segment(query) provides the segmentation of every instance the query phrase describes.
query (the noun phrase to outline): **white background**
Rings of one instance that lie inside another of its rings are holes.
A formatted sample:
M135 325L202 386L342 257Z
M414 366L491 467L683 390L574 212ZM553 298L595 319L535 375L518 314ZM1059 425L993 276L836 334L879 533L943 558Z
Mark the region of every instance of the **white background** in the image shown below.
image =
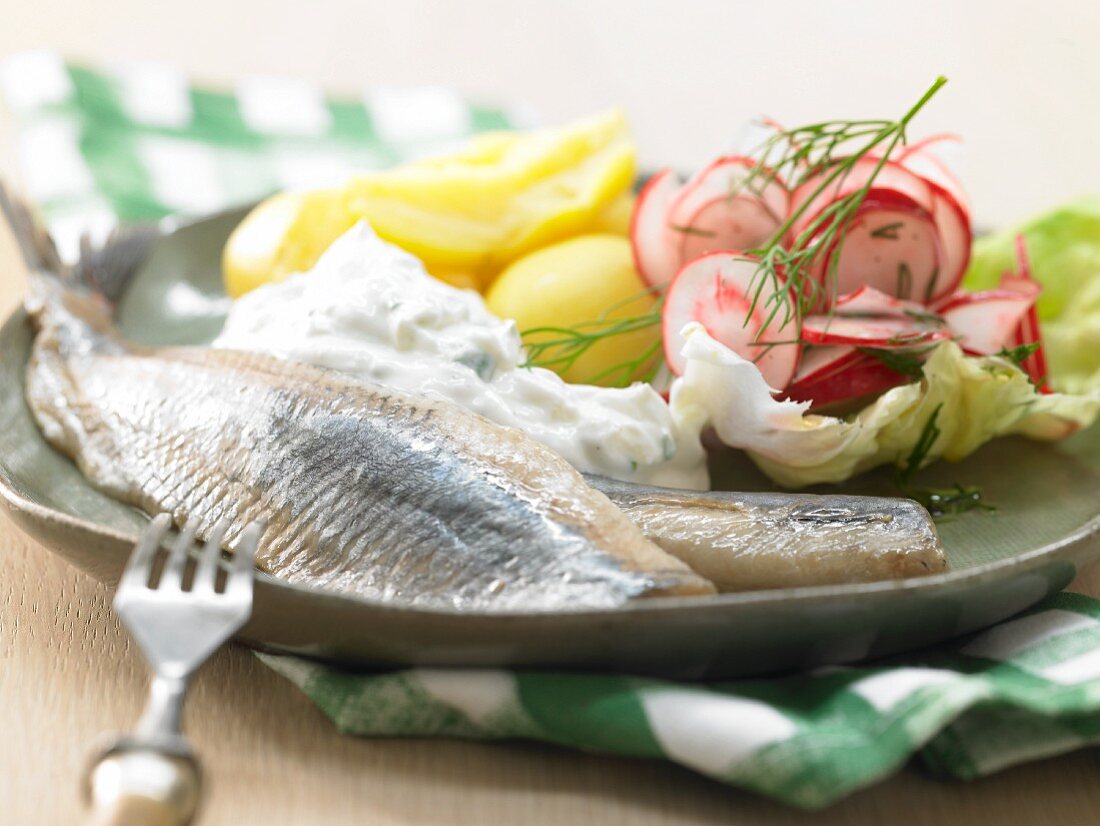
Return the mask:
M747 3L728 0L461 0L341 0L327 3L307 0L116 0L100 3L53 0L0 0L0 56L26 47L45 46L95 61L159 60L174 63L207 80L227 83L249 73L296 75L319 81L336 90L357 91L367 84L446 83L485 100L522 99L536 106L545 121L560 120L616 103L628 110L644 162L694 165L723 149L740 123L763 112L790 124L818 118L899 116L941 72L951 81L915 125L914 135L946 129L966 137L965 177L975 199L978 222L987 226L1026 216L1076 193L1100 190L1100 1L1050 0L1043 2L940 0L796 0Z

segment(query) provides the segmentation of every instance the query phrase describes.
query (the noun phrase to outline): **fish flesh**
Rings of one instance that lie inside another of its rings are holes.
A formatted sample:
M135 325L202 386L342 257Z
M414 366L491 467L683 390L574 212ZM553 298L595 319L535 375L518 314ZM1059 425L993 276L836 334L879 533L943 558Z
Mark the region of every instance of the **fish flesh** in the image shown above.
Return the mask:
M104 492L151 513L170 512L178 525L195 519L201 539L226 519L230 549L251 520L267 522L257 553L258 565L278 578L371 598L433 608L532 610L614 606L642 596L713 594L714 586L644 537L637 527L562 458L518 430L497 425L455 405L421 399L326 370L258 354L202 348L144 348L125 342L113 331L107 304L39 273L27 306L38 329L27 371L27 401L48 442L75 460L86 477Z
M876 581L929 575L947 570L947 562L935 525L927 511L913 500L858 496L762 493L702 492L642 487L605 478L586 476L587 481L608 496L653 542L683 561L723 592Z

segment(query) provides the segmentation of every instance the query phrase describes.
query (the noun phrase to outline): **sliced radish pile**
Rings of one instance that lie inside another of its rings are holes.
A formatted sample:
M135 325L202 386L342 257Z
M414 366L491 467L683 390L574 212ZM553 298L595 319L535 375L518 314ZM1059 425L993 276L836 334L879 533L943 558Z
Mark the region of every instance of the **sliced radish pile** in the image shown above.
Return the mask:
M681 261L685 262L711 251L734 249L751 250L766 243L784 221L789 205L789 195L782 183L762 173L754 181L748 182L754 163L750 157L732 156L718 159L685 184L669 209L669 222L674 232L680 234L679 252Z
M802 337L808 344L825 345L842 345L891 349L910 347L948 339L952 336L947 329L939 326L931 326L909 317L886 316L863 319L850 318L839 315L815 315L804 318L802 324Z
M768 346L770 342L791 342L796 336L792 307L780 307L769 323L768 318L775 306L774 300L789 302L785 284L765 284L754 306L758 261L733 250L703 255L684 266L669 286L663 310L663 330L666 361L677 375L682 374L685 364L681 352L684 342L681 331L690 322L700 322L710 335L746 360L754 361L771 388L784 389L795 374L801 349L798 343L785 343ZM789 309L791 320L783 325ZM776 286L780 299L774 299Z
M632 215L630 233L635 266L644 280L654 287L668 283L679 269L681 262L677 246L679 238L670 228L667 221L669 207L679 191L679 183L672 169L666 169L652 176L639 195Z
M957 137L938 135L891 151L888 158L864 156L836 178L836 165L816 172L791 191L771 173L754 174L754 159L743 156L720 157L683 184L670 169L655 175L639 195L630 230L637 270L652 287L667 287L662 319L666 362L677 376L684 370L682 329L690 322L700 322L712 337L757 366L768 384L794 400L812 402L815 408L875 394L913 379L891 368L876 351L902 351L921 359L932 343L954 339L970 354L986 355L1040 339L1035 303L1041 288L1031 277L1021 238L1018 271L1006 275L997 289L974 294L958 289L970 258L972 231L969 199L944 156ZM782 243L817 245L804 298L812 298L815 282L827 300L817 301L814 313L795 320L797 310L787 282L759 284L759 261L748 252L766 244L789 219L793 221ZM863 198L829 249L820 245L838 200L860 193ZM1046 373L1041 347L1023 366L1038 384Z

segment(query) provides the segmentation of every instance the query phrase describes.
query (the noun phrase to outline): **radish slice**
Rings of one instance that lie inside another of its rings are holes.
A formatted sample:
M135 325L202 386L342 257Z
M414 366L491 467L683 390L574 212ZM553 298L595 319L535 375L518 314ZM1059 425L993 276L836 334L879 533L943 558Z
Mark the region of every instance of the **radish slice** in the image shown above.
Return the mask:
M925 181L896 162L886 160L879 169L879 159L870 156L858 159L850 171L830 184L818 195L816 191L834 170L830 169L811 177L796 188L791 195L791 213L798 211L803 205L807 207L791 229L794 234L799 234L830 204L863 188L874 175L871 191L894 193L914 204L929 215L933 211L932 191Z
M802 337L807 344L828 345L845 345L886 349L902 348L944 340L951 337L947 330L909 317L885 316L866 319L847 318L841 315L813 315L802 319Z
M933 189L934 199L932 214L940 235L942 255L941 268L934 283L923 300L932 301L955 290L962 280L970 259L972 241L971 210L969 199L957 176L935 151L948 142L959 142L958 135L942 134L929 137L902 150L894 158L899 164L925 181Z
M893 370L876 358L858 351L852 352L839 363L839 369L819 379L808 380L792 384L784 395L789 401L810 402L814 409L880 393L892 388L913 381L911 377Z
M1017 329L1014 341L1017 346L1034 343L1039 346L1021 365L1042 394L1053 393L1048 381L1047 364L1037 310L1037 303L1033 302L1027 314ZM1002 277L1002 287L1021 292L1031 289L1035 291L1036 299L1042 287L1033 277L1024 234L1018 234L1016 238L1017 272Z
M935 156L924 152L906 154L900 162L905 168L922 178L927 182L950 197L965 214L968 220L971 212L968 197L959 180L948 168L944 163Z
M881 193L872 189L848 227L843 240L817 257L814 263L814 275L819 284L826 285L826 296L851 292L864 285L870 285L883 292L905 300L921 300L933 290L941 267L940 240L936 225L931 216L893 193ZM827 269L835 252L840 251L834 275ZM835 286L830 282L835 276Z
M815 194L830 173L828 169L800 185L792 195L792 213L805 208L792 227L792 237L803 235L820 219L822 211L839 199L853 195L866 185L871 186L841 239L828 249L821 249L814 261L814 278L824 287L827 296L852 292L865 283L899 298L921 301L936 292L944 257L940 228L935 219L936 194L929 184L897 163L862 157L850 172L827 186L823 192Z
M951 149L951 145L961 144L961 138L957 135L945 133L927 137L906 147L896 154L893 159L949 195L966 214L968 221L971 211L969 199L956 173L945 159L946 151Z
M939 191L935 194L935 205L933 211L933 219L938 229L941 246L941 269L923 297L925 301L931 302L957 289L962 281L970 260L972 241L972 232L969 215L954 199Z
M932 151L946 143L961 144L962 138L954 133L937 133L925 137L920 140L901 147L894 153L895 159L903 160L914 154Z
M994 354L1013 344L1017 330L1026 317L1035 300L1035 296L1009 290L992 290L961 297L941 310L946 322L967 350L982 355Z
M752 257L733 251L720 251L703 256L685 264L669 286L663 310L663 333L666 360L674 373L680 375L686 365L681 353L684 342L682 330L690 321L700 322L711 336L745 359L755 363L770 387L780 390L786 387L795 373L802 347L791 340L796 337L793 306L781 306L769 323L768 318L774 307L775 285L765 283L753 308L753 297L756 293L758 261ZM785 284L778 284L781 301L789 302ZM791 342L769 346L769 342Z
M887 315L919 317L929 314L929 310L922 304L897 298L867 285L863 285L853 292L839 296L834 305L834 312L839 315Z
M666 169L652 176L639 195L632 215L630 233L635 266L642 278L652 286L662 286L670 281L679 268L680 261L677 249L679 238L668 225L667 218L669 208L678 190L678 181L672 169Z
M798 369L790 385L791 389L800 384L808 382L817 382L843 369L856 357L860 355L856 348L844 346L821 346L804 348Z
M782 223L789 207L789 193L780 181L760 175L752 184L752 190L746 188L746 182L755 164L753 159L741 156L730 156L717 159L686 183L669 210L669 223L673 231L680 234L680 259L685 262L711 251L731 249L751 250L766 243Z

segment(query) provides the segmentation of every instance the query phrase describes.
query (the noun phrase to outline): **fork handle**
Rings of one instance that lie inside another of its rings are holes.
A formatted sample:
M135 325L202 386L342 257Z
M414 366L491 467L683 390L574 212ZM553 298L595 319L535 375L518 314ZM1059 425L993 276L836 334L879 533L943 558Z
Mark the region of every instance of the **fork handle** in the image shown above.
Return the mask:
M103 808L99 808L93 814L87 826L179 826L182 822L169 804L149 798L138 796L125 796Z
M93 808L88 826L185 826L193 817L199 800L200 780L197 765L194 761L148 749L134 749L107 753L93 768L89 778L89 794Z

